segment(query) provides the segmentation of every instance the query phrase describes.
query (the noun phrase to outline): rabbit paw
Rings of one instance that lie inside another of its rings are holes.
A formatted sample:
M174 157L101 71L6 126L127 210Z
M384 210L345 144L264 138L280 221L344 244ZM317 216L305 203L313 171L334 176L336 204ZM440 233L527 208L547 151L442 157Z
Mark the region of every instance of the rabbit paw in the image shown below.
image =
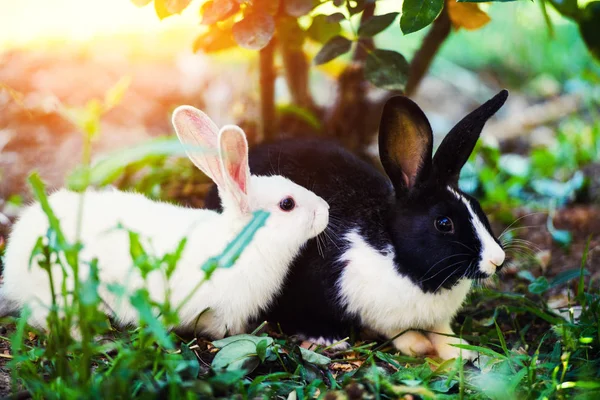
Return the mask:
M458 337L446 335L454 335L449 326L445 326L438 330L433 329L439 333L429 333L428 336L433 346L439 357L445 360L449 359L458 358L462 355L462 359L472 361L478 358L478 353L474 351L465 349L461 349L452 345L458 344L467 345L467 342Z
M393 342L394 346L402 353L411 356L422 356L435 353L435 349L431 341L421 333L414 331L409 331L396 338Z
M341 341L334 339L329 339L320 337L318 338L307 338L303 340L300 346L307 349L312 349L316 346L327 347L332 350L338 351L345 350L350 348L350 344L346 341Z

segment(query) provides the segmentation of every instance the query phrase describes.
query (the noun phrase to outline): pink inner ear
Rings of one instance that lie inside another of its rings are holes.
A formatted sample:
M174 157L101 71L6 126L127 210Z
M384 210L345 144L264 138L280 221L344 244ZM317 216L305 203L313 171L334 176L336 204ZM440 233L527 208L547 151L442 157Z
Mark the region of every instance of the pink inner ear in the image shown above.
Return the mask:
M247 193L247 184L246 180L245 171L243 164L238 164L232 174L232 178L233 178L240 188L241 192Z

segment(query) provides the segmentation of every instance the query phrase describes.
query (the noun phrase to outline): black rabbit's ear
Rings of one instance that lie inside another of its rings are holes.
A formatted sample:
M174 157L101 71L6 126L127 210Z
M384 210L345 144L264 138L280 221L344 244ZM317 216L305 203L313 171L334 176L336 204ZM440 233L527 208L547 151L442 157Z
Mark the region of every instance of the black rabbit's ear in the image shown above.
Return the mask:
M395 189L397 196L404 194L412 189L417 182L421 181L428 176L431 164L433 137L431 127L424 113L414 102L404 96L397 96L389 99L384 106L379 129L379 150L381 162Z
M433 159L433 165L437 178L441 180L454 183L458 181L460 171L468 159L474 148L482 130L487 120L497 112L505 102L508 96L508 90L503 90L491 99L469 114L460 121L454 127L446 136L440 145Z

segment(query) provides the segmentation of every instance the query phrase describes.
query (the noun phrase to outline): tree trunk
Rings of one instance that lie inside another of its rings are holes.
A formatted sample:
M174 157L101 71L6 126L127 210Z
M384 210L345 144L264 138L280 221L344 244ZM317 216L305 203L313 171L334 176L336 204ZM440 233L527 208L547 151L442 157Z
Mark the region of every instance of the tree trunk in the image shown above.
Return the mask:
M275 38L272 38L267 46L260 50L259 57L259 67L260 97L261 113L259 141L263 141L273 139L277 132L277 123L275 107L275 82L276 76L274 66Z
M335 103L328 113L325 124L328 135L336 138L349 149L355 151L363 150L368 144L372 134L367 120L368 116L369 104L367 100L368 84L364 76L364 63L369 53L374 47L373 38L360 38L357 44L351 62L340 75L338 79L338 88ZM373 16L375 9L375 3L367 5L361 16L361 24Z
M405 91L406 96L412 96L416 91L421 81L428 71L431 63L437 52L450 33L451 29L451 22L445 5L443 10L435 21L434 21L430 30L424 39L419 49L415 54L410 64L408 80Z

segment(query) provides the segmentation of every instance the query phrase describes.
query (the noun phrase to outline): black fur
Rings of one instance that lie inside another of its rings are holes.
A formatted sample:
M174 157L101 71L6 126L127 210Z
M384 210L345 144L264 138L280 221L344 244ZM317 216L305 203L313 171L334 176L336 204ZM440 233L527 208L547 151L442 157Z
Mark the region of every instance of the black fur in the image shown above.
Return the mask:
M475 236L464 204L448 190L448 185L468 199L473 209L491 232L488 222L476 200L460 192L457 187L457 175L471 152L485 121L499 109L506 99L507 93L503 91L464 119L451 131L432 160L432 135L428 121L416 104L403 96L391 99L383 113L380 129L380 154L384 167L392 181L373 166L332 142L315 139L295 139L260 145L250 152L250 170L257 175L280 174L315 192L330 204L330 221L327 237L321 236L325 246L318 246L315 239L311 240L293 264L283 291L262 319L279 323L285 333L338 339L348 336L352 327L359 325L355 317L344 312L339 303L337 283L344 266L340 259L349 246L343 236L355 229L368 244L383 254L394 251L397 272L408 277L426 293L454 286L460 278L479 278L476 267L479 260L480 244ZM435 228L434 221L439 216L448 216L454 223L454 233L441 233ZM214 188L207 198L207 208L220 209L218 194ZM416 146L419 150L404 151L407 146Z

